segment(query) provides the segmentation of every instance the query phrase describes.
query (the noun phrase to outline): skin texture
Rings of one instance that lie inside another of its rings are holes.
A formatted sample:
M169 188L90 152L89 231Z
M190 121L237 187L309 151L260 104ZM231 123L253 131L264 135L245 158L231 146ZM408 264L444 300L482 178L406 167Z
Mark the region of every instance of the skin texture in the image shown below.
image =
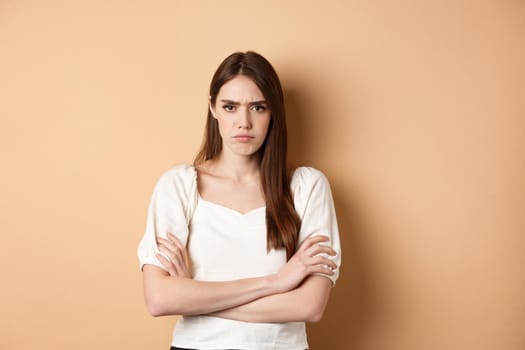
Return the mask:
M168 234L168 239L158 238L159 249L167 258L159 255L159 259L168 272L156 266L146 265L143 270L145 299L150 312L153 316L211 314L220 317L251 322L319 321L326 306L332 284L326 276L332 275L336 265L322 254L336 255L332 248L319 244L328 240L326 236L318 235L307 238L288 262L275 275L220 282L193 281L187 263L186 250L173 234ZM265 202L260 186L258 150L265 139L271 119L271 112L266 105L264 96L252 80L241 74L223 85L218 93L215 105L209 104L210 111L218 123L223 143L222 152L215 158L206 162L198 167L198 192L203 199L225 206L242 213L264 206Z
M315 273L321 273L331 275L336 266L331 260L319 256L320 252L335 256L335 252L331 248L317 244L328 240L326 236L314 236L306 239L288 263L275 276L269 276L268 281L274 289L266 296L256 299L251 302L212 312L206 312L214 316L250 322L284 322L303 321L316 322L320 320L327 302L332 281L323 276L311 275ZM168 270L171 277L188 279L191 274L187 264L183 262L186 254L185 249L173 234L169 233L167 239L158 238L159 250L166 255L168 259L159 254L158 256L162 263ZM325 262L329 268L325 267Z
M210 103L210 110L213 116L217 120L219 127L219 131L223 141L223 145L227 152L243 157L251 158L257 151L264 142L268 129L271 118L271 113L266 103L265 98L259 89L251 79L242 75L240 75L235 78L225 83L221 88L216 98L215 107ZM243 135L249 136L249 140L242 140Z

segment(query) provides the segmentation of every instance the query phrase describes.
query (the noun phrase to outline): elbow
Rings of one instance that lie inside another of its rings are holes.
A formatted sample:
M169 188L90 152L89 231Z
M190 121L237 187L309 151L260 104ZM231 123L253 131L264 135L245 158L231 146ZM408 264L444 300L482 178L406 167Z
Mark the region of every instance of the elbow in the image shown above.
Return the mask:
M331 281L324 277L313 276L303 285L304 293L302 299L301 305L308 305L308 307L304 307L304 321L312 323L320 322L322 318L327 305L330 292L330 285Z
M146 303L147 310L151 316L155 317L164 316L169 314L169 312L165 304L162 299L159 295L146 295L145 301Z
M157 267L148 265L144 267L144 299L148 313L152 316L155 317L178 314L176 313L180 307L176 301L179 299L174 294L175 288L170 287L173 283L173 278L169 277L164 271L162 271Z
M151 300L151 298L147 299L146 300L146 306L148 311L151 316L156 317L157 317L165 315L165 312L163 307L161 303L157 300Z
M166 315L165 314L162 310L162 309L156 307L148 306L148 310L150 315L154 317L158 317Z
M184 315L187 310L180 305L176 303L172 300L163 299L161 295L155 295L153 296L146 296L146 304L147 310L151 316L156 317L165 316L180 315Z
M305 319L305 321L311 323L315 323L320 322L323 316L325 307L323 306L325 305L315 305L315 303L309 308L307 308L307 313Z

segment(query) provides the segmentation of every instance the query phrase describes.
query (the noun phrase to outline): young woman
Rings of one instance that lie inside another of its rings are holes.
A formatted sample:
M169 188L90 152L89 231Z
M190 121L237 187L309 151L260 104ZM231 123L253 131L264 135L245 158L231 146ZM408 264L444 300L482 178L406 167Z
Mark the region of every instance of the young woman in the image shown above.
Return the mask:
M308 347L304 322L316 322L321 319L330 291L338 276L341 256L338 230L333 202L328 181L322 173L310 167L300 167L289 173L286 161L287 139L283 93L277 74L265 57L253 52L239 53L228 56L217 69L211 83L204 141L193 165L178 165L166 171L157 182L149 207L146 231L138 249L138 253L143 276L146 305L153 316L182 315L173 333L172 349L304 349Z

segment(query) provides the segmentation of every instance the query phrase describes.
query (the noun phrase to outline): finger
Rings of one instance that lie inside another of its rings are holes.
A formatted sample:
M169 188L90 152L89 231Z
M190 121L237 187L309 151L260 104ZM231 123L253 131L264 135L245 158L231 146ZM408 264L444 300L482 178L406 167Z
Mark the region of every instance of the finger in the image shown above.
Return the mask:
M176 250L176 246L170 239L159 237L157 237L157 242L164 245L171 250L174 251Z
M304 240L299 249L299 250L303 251L309 248L314 244L324 242L329 240L329 237L324 235L318 235L314 236L311 236Z
M178 259L171 260L167 258L160 254L158 254L159 259L163 265L163 266L167 268L170 275L171 276L185 277L189 275L189 274L183 265L182 267Z
M326 259L327 260L318 260L317 263L313 264L308 267L308 269L310 273L314 272L318 272L326 274L332 275L337 268L337 265L336 265L332 262Z
M168 236L179 250L182 254L184 260L186 260L186 249L178 238L170 232L168 232Z
M308 252L308 256L312 257L323 253L333 256L337 255L336 254L335 249L334 251L331 247L324 245L318 244L309 248Z
M333 270L326 266L322 265L314 265L316 266L312 266L309 270L309 274L319 273L322 274L329 276L331 276L335 274L334 270Z
M180 267L182 263L182 259L181 255L177 252L172 251L162 244L160 245L159 246L159 250L166 255L169 259L175 266L176 267Z
M184 267L179 264L181 263L175 262L174 265L177 272L177 276L181 276L181 278L184 274Z
M173 233L169 232L167 234L167 238L173 242L175 243L179 243L180 245L180 241L179 240Z
M157 240L159 247L163 246L175 255L182 255L184 260L184 258L185 254L183 248L182 250L170 240L159 237L158 236Z
M159 237L160 240L166 244L168 248L177 254L179 254L182 256L182 260L185 261L187 260L187 256L185 247L182 244L178 238L170 232L168 232L167 235L167 239L162 239L164 238Z
M177 255L173 261L173 263L177 271L179 276L181 276L185 275L186 271L186 266L185 262L180 255Z
M172 251L171 251L164 246L163 245L159 245L159 252L163 253L160 255L164 257L164 258L172 263L175 259L175 256Z
M310 259L310 265L314 266L317 265L325 265L330 268L332 269L336 269L337 268L337 264L331 260L325 257L321 256L317 256Z
M177 274L174 266L171 261L167 259L161 254L157 254L156 253L157 257L161 263L168 271L168 272L171 276L175 276Z

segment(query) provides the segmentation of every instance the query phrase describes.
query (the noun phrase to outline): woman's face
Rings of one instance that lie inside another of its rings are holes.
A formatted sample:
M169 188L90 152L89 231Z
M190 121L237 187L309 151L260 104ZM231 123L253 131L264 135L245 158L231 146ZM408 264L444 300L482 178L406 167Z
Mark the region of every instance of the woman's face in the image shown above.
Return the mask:
M243 75L239 75L224 84L220 89L215 102L215 106L210 105L210 109L213 116L218 122L219 129L223 143L223 152L231 152L234 154L244 156L251 156L255 154L264 142L266 137L271 117L271 113L262 93L253 81L249 78Z

